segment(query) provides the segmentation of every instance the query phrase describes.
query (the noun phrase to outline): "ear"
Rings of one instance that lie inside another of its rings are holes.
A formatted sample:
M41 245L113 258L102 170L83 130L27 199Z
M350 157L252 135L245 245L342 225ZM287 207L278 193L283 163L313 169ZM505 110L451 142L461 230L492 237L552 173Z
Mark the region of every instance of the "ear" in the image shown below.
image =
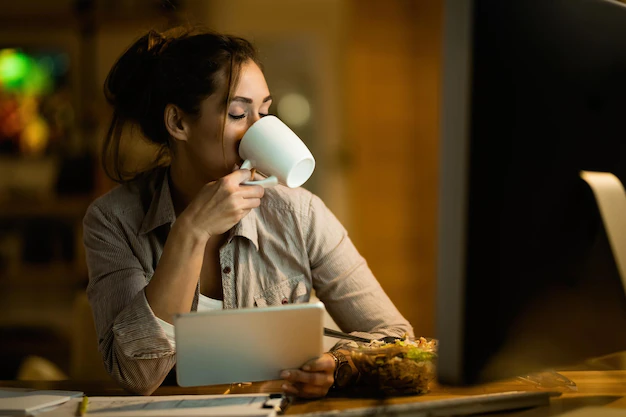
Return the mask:
M187 125L183 119L184 113L180 108L175 105L171 104L167 104L164 113L164 120L165 126L167 130L171 137L177 140L188 141L188 132Z

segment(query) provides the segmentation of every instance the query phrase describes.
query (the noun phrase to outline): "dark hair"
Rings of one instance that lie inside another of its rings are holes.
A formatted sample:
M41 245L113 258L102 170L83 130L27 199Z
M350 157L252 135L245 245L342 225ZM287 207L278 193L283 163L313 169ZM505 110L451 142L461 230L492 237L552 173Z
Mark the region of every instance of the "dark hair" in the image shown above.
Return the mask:
M185 28L177 27L162 33L152 30L140 38L126 50L111 69L104 84L104 95L114 109L112 120L103 144L102 163L106 175L114 181L122 183L131 180L141 173L124 170L120 147L124 129L129 124L139 126L144 137L151 143L159 147L158 155L149 170L168 163L171 152L169 135L164 122L164 112L167 104L174 104L191 116L198 114L201 101L213 94L226 84L227 88L223 98L225 110L238 82L242 64L251 59L260 66L256 51L252 44L243 38L208 31L196 28Z

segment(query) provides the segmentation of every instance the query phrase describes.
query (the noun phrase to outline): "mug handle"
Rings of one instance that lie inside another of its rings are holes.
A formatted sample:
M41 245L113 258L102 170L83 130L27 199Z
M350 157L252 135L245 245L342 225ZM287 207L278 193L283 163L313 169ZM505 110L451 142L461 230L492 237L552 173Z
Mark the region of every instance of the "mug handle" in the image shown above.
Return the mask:
M276 176L272 175L262 180L250 181L246 181L241 184L248 185L259 185L265 188L276 186L279 182ZM241 165L240 169L252 169L252 164L249 160L245 160Z

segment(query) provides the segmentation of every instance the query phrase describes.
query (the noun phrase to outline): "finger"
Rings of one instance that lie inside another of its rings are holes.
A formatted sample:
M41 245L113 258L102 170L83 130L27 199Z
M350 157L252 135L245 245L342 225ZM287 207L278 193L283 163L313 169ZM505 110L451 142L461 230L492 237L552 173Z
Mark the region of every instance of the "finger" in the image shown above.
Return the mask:
M313 359L305 363L301 368L303 371L312 372L319 372L334 371L335 366L335 362L333 358L329 354L325 354L317 358Z
M261 199L259 198L250 198L248 199L242 199L240 203L237 207L238 209L249 211L254 208L259 207L261 203Z
M265 189L261 186L259 185L245 185L241 187L240 186L239 194L241 197L246 198L260 198L264 196Z
M247 169L239 169L227 175L227 177L231 178L236 182L239 184L243 183L243 182L251 180L251 171Z
M252 209L250 208L245 208L247 209L242 209L240 213L240 217L236 220L238 221L242 219L248 215Z
M330 385L326 386L319 386L303 384L295 383L294 388L297 392L296 396L303 398L317 398L325 396L330 388Z
M251 208L256 208L260 206L261 204L261 199L259 198L252 198L250 199L246 199L246 201Z
M299 394L299 392L297 388L292 384L287 382L284 382L281 387L284 392L288 394L297 395Z
M285 371L281 372L281 377L289 382L294 383L299 383L311 385L332 385L333 379L332 373L328 372L307 372L296 369Z

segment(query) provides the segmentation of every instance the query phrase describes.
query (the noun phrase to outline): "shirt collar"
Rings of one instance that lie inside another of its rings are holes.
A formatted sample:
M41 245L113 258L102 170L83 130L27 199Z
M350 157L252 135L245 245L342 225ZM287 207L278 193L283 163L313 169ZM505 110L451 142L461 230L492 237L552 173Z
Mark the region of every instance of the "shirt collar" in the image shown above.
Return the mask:
M229 243L236 236L240 236L246 238L251 241L254 245L258 252L259 247L258 242L258 231L257 226L258 216L256 210L257 209L253 209L238 223L231 229L228 240Z
M165 224L172 224L176 221L176 216L173 205L169 183L169 169L166 169L163 175L158 177L157 178L151 188L154 188L154 194L146 215L143 220L139 232L141 234L146 234L159 227ZM230 230L228 240L229 244L235 236L240 236L246 238L252 242L258 251L258 245L257 214L254 208L238 223ZM160 186L159 185L159 177L161 177Z
M158 227L168 223L172 224L176 220L176 216L173 205L169 184L169 169L165 169L163 174L157 176L150 188L155 190L150 205L139 230L139 234L145 234L150 232Z

